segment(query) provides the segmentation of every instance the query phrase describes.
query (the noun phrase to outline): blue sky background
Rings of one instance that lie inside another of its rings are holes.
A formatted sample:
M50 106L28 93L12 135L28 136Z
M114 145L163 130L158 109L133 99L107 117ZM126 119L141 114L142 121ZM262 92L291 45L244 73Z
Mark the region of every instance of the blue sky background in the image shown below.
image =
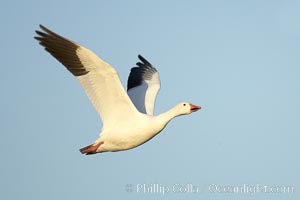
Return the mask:
M1 34L1 71L0 86L1 92L0 105L1 131L0 148L1 159L0 170L0 199L6 199L163 199L299 199L300 179L299 173L300 95L300 58L299 54L300 38L300 1L239 1L235 0L189 1L115 1L44 1L28 0L19 2L9 1L2 2L0 10ZM188 101L203 107L198 113L177 118L168 125L162 133L144 145L130 151L83 156L77 150L95 140L101 128L101 123L93 107L74 77L59 63L41 48L33 38L38 24L42 24L64 36L88 47L116 68L125 86L130 68L137 62L137 54L141 54L154 64L160 73L162 85L156 104L156 113L164 112L179 102ZM294 193L229 193L211 192L212 184L220 186L259 185L294 187ZM168 186L192 184L202 190L196 193L177 193L172 191L167 194L137 191L138 184Z

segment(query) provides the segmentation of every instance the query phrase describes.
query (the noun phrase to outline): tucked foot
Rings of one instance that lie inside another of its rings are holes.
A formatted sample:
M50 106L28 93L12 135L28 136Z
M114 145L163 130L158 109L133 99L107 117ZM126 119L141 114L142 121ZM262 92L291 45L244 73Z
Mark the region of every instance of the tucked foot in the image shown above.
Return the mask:
M98 152L96 152L100 145L104 143L105 142L101 142L97 143L94 143L85 147L81 148L80 151L82 154L91 155L91 154L95 154Z

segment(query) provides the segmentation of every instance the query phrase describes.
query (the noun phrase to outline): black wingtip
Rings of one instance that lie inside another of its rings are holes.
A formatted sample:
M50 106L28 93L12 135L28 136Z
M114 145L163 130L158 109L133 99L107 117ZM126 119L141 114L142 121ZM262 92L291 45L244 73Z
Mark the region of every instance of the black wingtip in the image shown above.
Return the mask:
M46 29L47 31L47 28L41 24L39 24L39 27L43 30L45 30Z
M139 54L138 57L142 62L146 61L146 60L143 56Z
M142 55L138 54L138 58L141 60L142 59L144 59Z
M40 41L42 39L40 37L34 36L33 38L36 40Z
M39 30L35 30L35 32L38 36L36 36L33 38L39 41L46 35L45 33ZM46 28L41 24L39 24L39 26L43 31L44 29L44 31L48 29ZM41 38L40 36L41 36L42 36Z
M143 56L139 54L138 57L142 62L146 64L150 64L151 65Z

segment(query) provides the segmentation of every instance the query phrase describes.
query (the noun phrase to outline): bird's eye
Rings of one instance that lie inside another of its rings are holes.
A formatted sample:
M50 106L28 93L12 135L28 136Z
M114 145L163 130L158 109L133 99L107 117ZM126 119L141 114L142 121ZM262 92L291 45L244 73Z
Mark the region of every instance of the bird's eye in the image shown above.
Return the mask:
M184 106L186 106L185 102L183 105Z

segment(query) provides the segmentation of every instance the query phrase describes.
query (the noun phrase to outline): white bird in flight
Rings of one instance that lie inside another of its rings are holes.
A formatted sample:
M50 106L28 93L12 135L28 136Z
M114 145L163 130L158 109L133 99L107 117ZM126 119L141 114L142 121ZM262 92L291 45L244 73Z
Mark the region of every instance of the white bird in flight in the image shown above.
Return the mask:
M113 152L126 150L134 148L148 141L162 131L169 121L178 116L192 113L202 108L201 107L185 102L180 103L168 111L156 116L153 115L155 100L160 87L160 81L158 72L146 59L139 55L140 62L137 63L137 66L132 68L127 83L127 94L123 87L115 69L96 55L95 53L79 44L67 39L40 25L41 31L36 31L38 36L34 37L45 49L60 62L77 78L102 120L102 129L97 140L91 144L85 147L80 149L80 153L88 155L104 152Z

